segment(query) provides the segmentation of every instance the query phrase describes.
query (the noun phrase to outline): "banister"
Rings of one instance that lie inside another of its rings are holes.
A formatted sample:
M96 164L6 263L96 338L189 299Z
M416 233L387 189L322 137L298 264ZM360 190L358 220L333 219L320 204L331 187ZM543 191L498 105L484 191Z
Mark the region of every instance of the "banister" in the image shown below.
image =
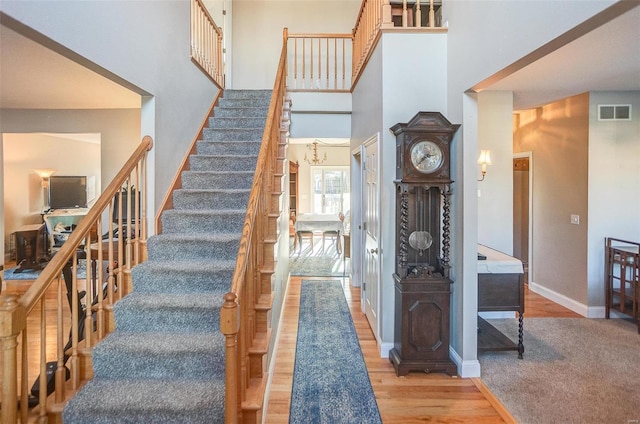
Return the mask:
M17 422L17 398L18 394L17 379L21 378L20 416L22 422L27 422L28 406L28 388L27 383L29 362L27 336L27 318L37 304L41 304L40 323L40 375L46 375L45 343L47 342L46 323L45 293L60 276L65 266L71 262L71 299L70 303L71 313L70 349L67 353L63 347L62 331L62 289L59 281L57 296L57 317L55 321L58 333L54 341L56 345L55 351L58 367L54 376L55 386L54 408L58 408L65 402L65 363L68 359L71 372L71 390L77 390L81 381L90 378L87 370L90 366L87 357L94 342L105 336L105 310L112 307L114 299L113 262L109 264L112 270L109 274L108 291L109 304L105 306L102 290L98 290L95 323L90 312L85 316L85 331L82 335L84 345L80 350L79 341L77 275L78 247L85 241L86 260L87 265L92 259L99 259L98 269L102 270L102 260L107 258L114 262L113 248L113 223L109 222L108 245L108 256L103 256L102 239L97 240L97 258L91 258L93 230L99 235L103 211L108 210L111 219L116 192L122 205L122 186L132 181L140 190L140 185L146 191L146 154L153 146L152 138L146 135L133 153L30 287L21 297L4 293L0 297L0 341L2 348L2 407L0 413L0 422L7 423ZM127 227L127 246L130 253L123 260L122 237L118 239L120 247L117 262L119 299L127 290L123 275L123 267L129 270L134 257L137 264L141 260L140 251L146 241L146 224L137 222L146 219L146 201L137 196L133 206L128 202L126 219L130 222L134 218L134 236ZM44 423L48 412L47 378L40 378L39 420ZM87 284L87 310L92 311L93 304L88 299L94 299L91 293L92 284ZM117 217L118 232L124 229L121 205ZM21 333L21 371L18 375L18 339ZM130 200L133 188L129 187L127 196ZM92 330L92 323L97 324L97 331ZM136 251L131 253L134 238ZM86 280L91 279L87 268ZM101 281L101 272L95 277Z
M114 195L121 189L121 185L128 177L134 169L141 157L152 148L153 142L151 136L145 136L132 155L104 191L89 211L86 217L80 222L78 226L71 234L68 239L62 246L60 250L53 258L32 285L20 299L19 303L25 307L27 314L31 312L37 300L41 298L49 287L37 282L46 281L51 281L61 273L62 269L73 253L82 242L85 234L89 232L90 228L96 221L112 200Z
M287 50L286 50L287 28L283 33L283 44L272 95L262 136L262 144L258 155L255 173L249 197L247 211L243 225L234 272L229 292L224 297L224 303L220 310L220 330L225 337L226 357L225 422L230 423L257 421L261 415L262 404L248 405L246 411L243 407L248 398L249 387L257 381L265 380L265 373L262 367L263 361L261 355L266 353L256 353L255 344L265 341L269 333L265 314L260 319L258 308L266 306L262 303L264 294L270 299L270 289L262 285L264 274L272 273L268 259L269 255L273 256L272 246L267 223L269 213L271 197L274 193L275 178L282 178L276 171L276 159L277 145L280 140L285 87Z

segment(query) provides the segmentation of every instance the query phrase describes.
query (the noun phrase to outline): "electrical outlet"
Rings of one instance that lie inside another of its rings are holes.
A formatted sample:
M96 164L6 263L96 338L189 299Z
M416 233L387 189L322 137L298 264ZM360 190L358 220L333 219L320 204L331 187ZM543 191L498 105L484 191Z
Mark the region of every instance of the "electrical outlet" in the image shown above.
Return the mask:
M579 215L572 214L570 217L570 223L572 224L579 225L580 221L580 219Z

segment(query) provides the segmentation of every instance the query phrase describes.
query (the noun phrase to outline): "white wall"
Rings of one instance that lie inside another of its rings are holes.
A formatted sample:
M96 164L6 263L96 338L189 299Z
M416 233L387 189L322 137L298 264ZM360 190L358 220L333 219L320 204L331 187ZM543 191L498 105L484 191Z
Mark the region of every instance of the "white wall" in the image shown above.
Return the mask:
M170 184L217 91L212 82L189 60L190 3L186 1L158 0L150 1L28 1L3 0L0 4L0 10L78 54L95 70L106 70L120 78L139 94L155 96L153 122L142 124L154 139L155 169L158 170L149 186L155 186L155 208L159 204ZM140 140L144 134L137 134L136 138Z
M233 30L232 38L233 42L231 54L232 80L233 88L272 88L283 43L283 28L287 27L290 33L351 33L361 4L361 0L260 0L233 0L232 23Z
M604 238L611 237L640 242L640 92L590 92L588 198L589 221L588 234L588 301L591 315L603 317L604 300ZM632 120L609 122L597 120L597 104L632 104Z
M382 253L381 289L379 294L381 303L378 340L383 356L393 346L394 334L395 290L392 276L395 269L395 188L394 184L396 163L395 152L395 137L388 129L399 122L407 123L419 111L444 111L446 107L446 60L446 34L408 34L384 33L353 93L352 138L351 146L354 150L366 139L379 131L381 135L379 148L382 164L380 171L381 235L380 246ZM353 240L359 239L354 235Z

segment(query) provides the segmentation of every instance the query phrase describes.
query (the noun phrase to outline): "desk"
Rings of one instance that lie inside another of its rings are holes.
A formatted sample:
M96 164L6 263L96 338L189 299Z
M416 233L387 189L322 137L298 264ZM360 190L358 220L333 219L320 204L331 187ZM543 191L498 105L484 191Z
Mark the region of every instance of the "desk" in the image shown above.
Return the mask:
M43 215L43 220L44 220L49 238L49 248L54 251L58 250L63 243L67 240L72 231L88 213L89 209L85 208L79 208L75 209L65 209L53 210ZM55 227L61 227L58 229Z
M301 214L297 216L294 226L299 244L301 240L299 232L302 231L320 232L335 231L337 234L338 239L337 246L338 252L340 252L340 234L344 232L344 226L343 221L341 221L337 214Z
M493 311L518 311L519 327L518 345L514 343L494 327L483 319L478 316L478 351L518 350L518 358L522 359L522 355L524 351L523 338L524 290L523 267L521 261L503 253L482 245L478 245L478 253L485 256L486 260L478 260L478 312Z

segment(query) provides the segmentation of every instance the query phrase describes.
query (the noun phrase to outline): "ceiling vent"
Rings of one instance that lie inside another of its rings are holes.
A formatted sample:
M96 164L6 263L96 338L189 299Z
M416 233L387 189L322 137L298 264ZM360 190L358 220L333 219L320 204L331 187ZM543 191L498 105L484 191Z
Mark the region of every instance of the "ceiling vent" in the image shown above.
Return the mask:
M624 105L598 105L598 120L603 121L627 121L631 120L631 104L626 104Z

